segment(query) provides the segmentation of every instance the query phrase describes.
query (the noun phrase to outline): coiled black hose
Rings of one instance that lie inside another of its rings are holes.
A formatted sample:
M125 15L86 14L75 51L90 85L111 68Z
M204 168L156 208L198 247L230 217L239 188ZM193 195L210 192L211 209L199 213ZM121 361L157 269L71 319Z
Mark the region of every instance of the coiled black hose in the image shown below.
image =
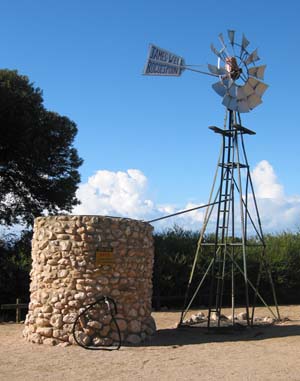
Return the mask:
M117 309L116 302L111 298L106 296L102 296L93 303L89 304L77 317L73 325L72 332L75 342L80 346L85 349L94 350L106 350L110 351L115 350L119 350L121 346L121 334L120 329L114 315L118 314L117 313ZM91 344L86 344L78 338L76 332L78 332L77 327L80 326L84 333L85 328L84 324L85 322L84 315L88 316L88 312L97 306L101 306L101 304L106 306L108 311L111 316L111 320L115 325L118 336L118 341L114 348L110 346L112 345L106 346L104 344L100 346L96 346Z

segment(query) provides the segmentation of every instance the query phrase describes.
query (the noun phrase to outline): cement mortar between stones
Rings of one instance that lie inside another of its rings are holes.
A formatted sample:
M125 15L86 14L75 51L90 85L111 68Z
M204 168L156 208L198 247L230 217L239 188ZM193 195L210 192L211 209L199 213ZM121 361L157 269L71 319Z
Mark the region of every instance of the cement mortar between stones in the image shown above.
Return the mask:
M53 216L49 217L40 217L35 220L32 244L32 262L29 310L26 319L23 334L28 341L41 344L75 343L72 333L73 324L80 311L103 295L113 298L116 302L118 311L116 318L120 329L123 342L136 344L146 339L156 331L155 323L151 315L152 281L154 250L151 225L140 221L130 219L96 216ZM117 339L115 329L105 316L98 316L98 326L96 321L90 325L91 333L96 327L101 328L101 336L108 343L114 343ZM113 264L96 264L96 252L107 249L113 249Z

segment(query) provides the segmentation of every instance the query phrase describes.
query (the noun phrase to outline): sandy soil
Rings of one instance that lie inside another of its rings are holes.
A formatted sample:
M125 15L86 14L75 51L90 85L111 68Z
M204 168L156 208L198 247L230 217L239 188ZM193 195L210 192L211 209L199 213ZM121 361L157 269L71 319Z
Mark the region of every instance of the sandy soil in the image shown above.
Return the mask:
M179 312L152 313L157 323L158 329L157 333L148 343L134 347L123 347L118 351L109 352L105 351L88 351L76 346L62 347L53 347L28 343L23 340L22 335L23 326L15 324L0 324L0 380L10 381L57 380L191 380L215 380L219 378L227 380L300 380L300 306L289 306L280 308L282 317L288 316L291 321L267 327L248 328L241 331L217 333L209 332L205 329L193 328L173 329L179 318ZM263 309L258 309L258 315L263 316L270 315Z

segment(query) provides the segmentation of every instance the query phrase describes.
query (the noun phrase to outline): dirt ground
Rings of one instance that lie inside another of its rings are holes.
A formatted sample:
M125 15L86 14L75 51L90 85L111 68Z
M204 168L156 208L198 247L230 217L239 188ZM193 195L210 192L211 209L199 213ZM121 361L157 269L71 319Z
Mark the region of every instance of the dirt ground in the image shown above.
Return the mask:
M158 330L155 336L145 344L129 347L123 347L118 351L89 351L76 346L62 347L53 347L27 343L22 337L23 325L11 324L0 324L0 380L10 381L67 380L132 380L215 380L220 378L227 380L300 380L300 306L287 306L280 309L282 317L289 317L290 321L272 326L248 328L240 331L217 333L200 328L187 328L177 329L173 328L179 320L179 312L158 312L153 314L156 321ZM257 310L257 316L269 316L269 312L261 308Z

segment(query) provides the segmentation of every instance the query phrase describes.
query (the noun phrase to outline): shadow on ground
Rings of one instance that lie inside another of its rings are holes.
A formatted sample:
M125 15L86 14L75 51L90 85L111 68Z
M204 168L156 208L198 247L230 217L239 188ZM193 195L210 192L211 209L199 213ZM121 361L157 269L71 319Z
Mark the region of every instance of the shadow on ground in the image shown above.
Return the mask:
M142 347L153 346L161 347L162 346L179 346L210 343L217 342L229 342L244 341L263 340L273 338L281 338L295 336L300 336L300 325L297 325L300 321L290 321L289 324L276 325L259 327L243 327L209 328L211 329L200 327L183 327L157 330L156 334L151 339L144 343L137 345Z

